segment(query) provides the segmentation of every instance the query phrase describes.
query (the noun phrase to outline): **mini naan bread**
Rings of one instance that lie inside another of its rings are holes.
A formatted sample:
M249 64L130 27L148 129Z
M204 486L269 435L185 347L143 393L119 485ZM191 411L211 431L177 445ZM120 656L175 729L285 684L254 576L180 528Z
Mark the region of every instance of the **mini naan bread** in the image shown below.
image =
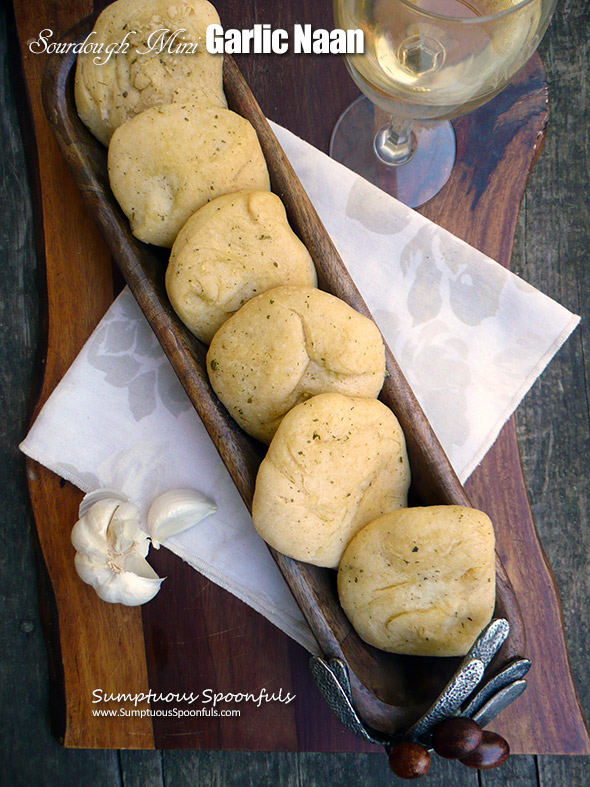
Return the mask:
M212 387L232 416L246 432L264 442L270 441L284 415L297 404L316 394L332 391L352 396L377 397L382 386L385 372L384 348L380 334L374 323L334 296L314 288L303 286L285 286L272 289L252 299L223 324L212 340L207 358L207 367Z
M248 121L230 110L201 104L185 105L174 103L146 110L130 120L116 130L109 145L108 166L111 188L124 213L129 218L133 234L140 240L160 246L171 247L179 231L192 214L209 201L224 194L247 189L269 190L269 178L264 157L255 130Z
M254 296L280 285L316 285L317 281L313 262L306 248L290 228L283 205L279 197L269 191L244 191L219 197L198 210L183 227L174 244L166 274L166 288L173 307L186 326L202 341L209 343L223 322Z
M391 410L376 399L344 396L335 392L316 396L297 406L284 417L261 464L256 482L252 512L255 527L263 538L277 550L293 558L316 565L336 568L347 544L357 531L381 514L406 505L410 473L403 432Z
M103 144L107 145L115 129L132 117L151 107L174 102L193 103L200 101L223 107L227 106L222 83L223 56L208 54L205 46L206 26L219 22L219 17L214 7L206 0L117 0L99 15L88 43L99 44L129 43L128 48L110 56L105 52L82 53L78 56L75 85L75 97L78 113L82 121ZM196 51L177 52L178 48L197 43Z
M338 573L338 589L341 605L356 631L364 641L381 649L401 654L428 656L458 656L466 654L493 614L495 602L495 560L493 527L488 515L474 509L451 505L409 508L390 512L360 530L351 541L343 554Z

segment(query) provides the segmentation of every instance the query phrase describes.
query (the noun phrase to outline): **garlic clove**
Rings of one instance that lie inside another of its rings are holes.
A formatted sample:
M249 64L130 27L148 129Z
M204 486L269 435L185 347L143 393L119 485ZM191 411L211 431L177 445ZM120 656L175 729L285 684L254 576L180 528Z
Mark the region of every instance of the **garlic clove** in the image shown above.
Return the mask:
M149 548L149 539L146 533L139 526L139 509L131 503L121 503L114 512L107 529L107 538L108 548L113 552L120 554L128 553L132 549L143 557L147 555Z
M109 584L100 586L95 589L100 598L111 603L119 603L129 606L137 606L142 605L153 599L159 591L163 579L158 578L154 579L142 577L132 572L123 572L116 577L112 577Z
M129 498L121 492L117 490L106 488L99 488L86 494L82 500L79 507L79 518L82 518L96 502L107 499L116 500L122 502L129 502Z
M97 557L86 552L76 552L74 560L75 567L79 577L84 582L94 587L99 584L104 583L108 578L108 574L112 573L106 561L102 561Z
M106 499L96 503L88 510L86 514L77 521L72 529L71 540L76 551L89 552L98 556L104 555L108 547L107 532L114 514L121 504L118 500Z
M133 573L145 579L154 579L162 581L150 564L143 558L138 555L132 554L125 557L124 566L125 570Z
M187 489L175 489L167 492L157 497L150 507L147 516L147 528L155 548L159 548L161 542L192 527L217 510L217 506L213 501L197 490Z
M163 580L144 559L137 556L126 556L124 570L114 571L112 565L108 562L100 562L86 554L76 552L75 561L75 568L80 578L85 582L93 587L97 594L102 600L112 603L119 603L129 606L137 606L148 602L157 594Z

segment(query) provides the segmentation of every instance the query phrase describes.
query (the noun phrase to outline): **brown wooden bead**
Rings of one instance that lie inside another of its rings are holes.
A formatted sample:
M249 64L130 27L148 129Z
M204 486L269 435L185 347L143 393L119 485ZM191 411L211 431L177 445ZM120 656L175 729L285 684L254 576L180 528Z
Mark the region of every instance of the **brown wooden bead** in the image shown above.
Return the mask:
M401 778L408 779L414 779L422 777L428 772L430 765L430 755L426 748L417 743L408 741L396 744L389 750L389 761L390 767L394 774Z
M489 731L484 731L482 741L480 746L460 761L469 767L480 769L489 769L497 767L503 764L509 756L510 752L509 744L503 737L496 733Z
M482 729L473 719L456 717L445 719L434 728L433 735L433 748L440 756L451 759L460 759L465 757L477 748L482 743Z

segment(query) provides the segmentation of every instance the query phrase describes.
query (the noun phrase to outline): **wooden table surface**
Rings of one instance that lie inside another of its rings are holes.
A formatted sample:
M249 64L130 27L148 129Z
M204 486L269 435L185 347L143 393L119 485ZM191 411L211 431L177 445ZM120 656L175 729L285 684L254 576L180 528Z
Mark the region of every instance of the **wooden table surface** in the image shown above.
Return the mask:
M43 348L43 328L38 315L39 290L32 221L32 197L25 164L32 156L25 128L21 136L14 99L21 95L11 18L1 15L2 96L2 209L0 216L5 265L1 319L3 366L2 484L5 515L0 593L3 601L1 675L3 763L0 767L1 784L237 784L387 784L393 782L383 756L266 753L68 751L61 748L49 734L47 707L55 676L49 676L36 599L35 546L23 462L15 446L24 435L38 376L37 355ZM521 213L512 264L526 279L585 317L587 288L583 268L589 236L587 124L588 12L580 0L562 5L541 48L549 76L551 117L546 147L532 174ZM585 516L589 423L585 384L585 324L581 325L519 408L517 419L522 459L536 522L560 586L573 671L584 710L588 711L587 607L590 561ZM477 774L438 760L425 784L509 784L580 785L588 783L586 758L528 757L515 757L497 773Z

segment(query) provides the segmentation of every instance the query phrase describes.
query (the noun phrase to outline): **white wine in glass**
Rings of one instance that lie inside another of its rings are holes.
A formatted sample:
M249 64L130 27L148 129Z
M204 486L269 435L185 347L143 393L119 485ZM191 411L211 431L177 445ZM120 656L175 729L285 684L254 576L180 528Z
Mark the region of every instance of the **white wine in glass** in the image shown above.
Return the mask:
M557 0L334 0L335 26L344 29L364 30L365 53L345 55L347 67L353 79L365 95L352 104L339 119L332 136L330 152L332 156L412 207L422 204L437 193L449 177L455 155L455 137L449 119L473 110L499 93L532 55L548 25ZM375 106L391 118L379 128L375 129Z

